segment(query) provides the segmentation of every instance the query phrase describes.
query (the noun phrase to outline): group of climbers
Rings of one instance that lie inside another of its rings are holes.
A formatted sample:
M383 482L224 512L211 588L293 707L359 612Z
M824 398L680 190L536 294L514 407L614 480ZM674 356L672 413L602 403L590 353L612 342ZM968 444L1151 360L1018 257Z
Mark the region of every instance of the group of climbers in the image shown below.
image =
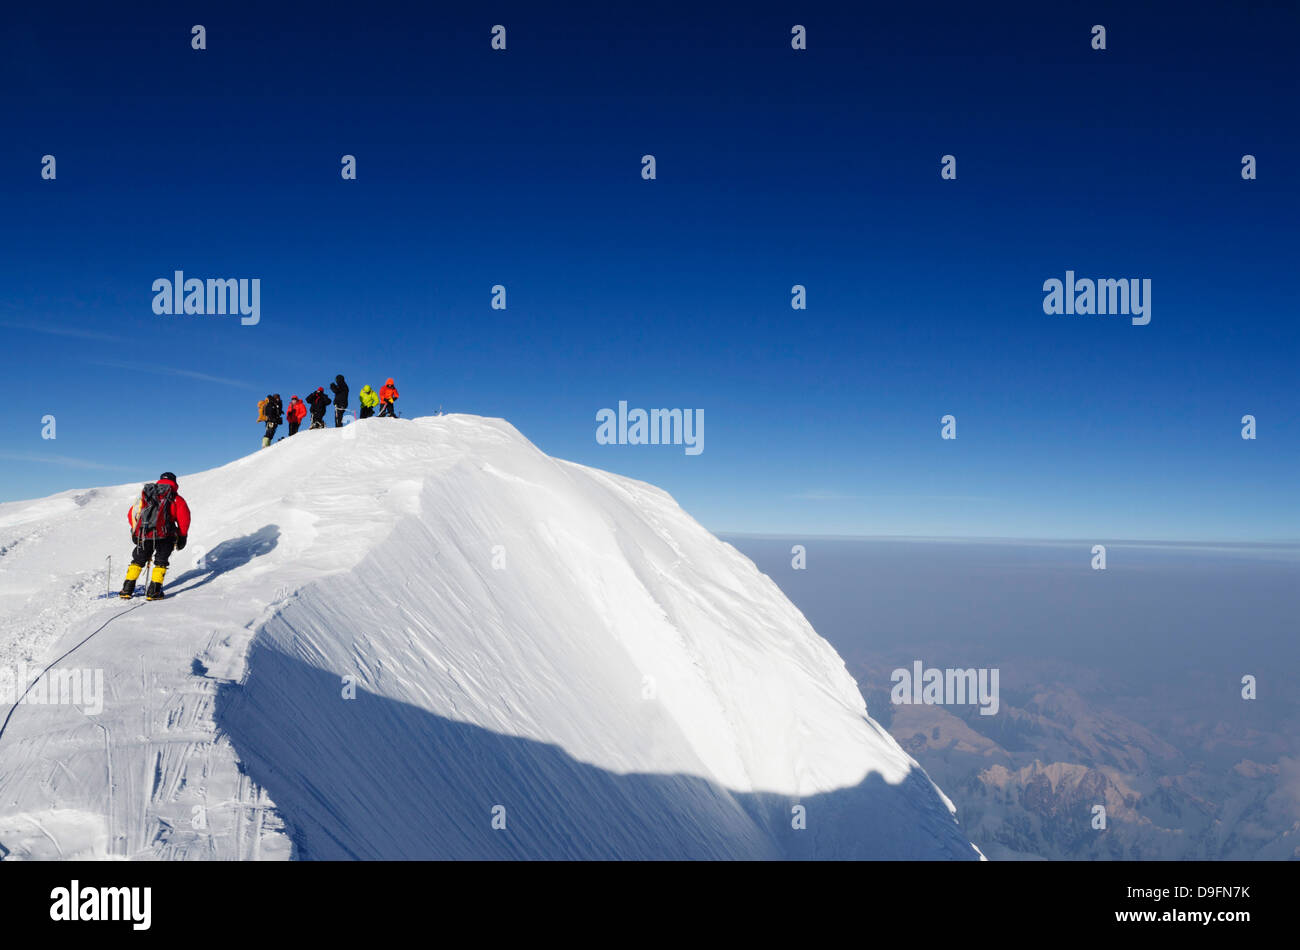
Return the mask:
M317 387L304 401L294 394L286 411L279 394L270 394L258 403L258 423L266 423L262 443L264 448L270 445L279 426L287 419L290 437L297 433L303 421L311 413L310 429L325 429L325 413L331 403L335 408L335 428L342 428L350 396L350 389L343 375L339 374L329 386L333 399L325 393L324 387ZM396 417L395 403L400 396L392 378L388 378L377 394L369 385L363 386L358 395L360 406L359 418L368 418L375 415L375 408L379 407L378 417Z
M164 596L162 588L172 552L185 549L192 517L187 502L179 493L176 474L165 471L156 482L146 484L128 512L133 550L119 597L130 600L146 566L152 563L145 594L147 600L161 600ZM294 394L286 411L279 394L270 394L258 403L258 421L266 423L262 446L269 446L279 425L287 418L290 436L294 435L310 411L312 429L324 428L326 407L335 405L335 428L342 428L350 396L349 386L340 373L330 385L333 400L319 387L304 401ZM366 384L359 393L360 418L369 418L379 406L378 416L396 417L395 404L400 395L390 377L377 394Z

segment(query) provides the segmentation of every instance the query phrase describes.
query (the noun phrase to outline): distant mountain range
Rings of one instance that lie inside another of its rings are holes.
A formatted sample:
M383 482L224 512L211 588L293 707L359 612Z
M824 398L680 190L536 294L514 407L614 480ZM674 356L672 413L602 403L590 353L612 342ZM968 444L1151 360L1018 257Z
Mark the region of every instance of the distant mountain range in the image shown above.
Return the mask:
M1285 718L1270 731L1260 728L1247 701L1212 710L1186 707L1188 692L1223 688L1223 684L1190 684L1187 692L1162 689L1148 695L1118 695L1092 669L1018 661L1005 667L1001 710L997 716L981 717L973 706L895 705L889 700L889 674L901 661L862 662L855 670L872 715L954 800L964 831L989 859L1300 859L1300 757L1296 749L1300 723ZM1096 805L1105 806L1106 828L1094 828Z

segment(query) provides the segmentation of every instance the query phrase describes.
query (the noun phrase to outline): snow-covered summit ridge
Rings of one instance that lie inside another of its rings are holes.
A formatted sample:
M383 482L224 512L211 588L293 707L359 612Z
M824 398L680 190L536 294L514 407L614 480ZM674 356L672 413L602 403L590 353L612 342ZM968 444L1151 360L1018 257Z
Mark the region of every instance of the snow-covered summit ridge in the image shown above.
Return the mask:
M364 419L341 430L307 431L208 472L180 476L180 488L195 513L190 545L172 558L167 601L140 606L91 599L104 588L104 555L113 554L115 587L128 549L124 511L139 488L135 483L0 507L0 664L53 659L103 626L60 665L105 670L105 708L94 717L67 706L20 705L0 743L0 846L15 856L279 857L357 857L978 857L956 825L950 803L873 720L843 662L769 578L651 485L545 455L503 420L451 415L411 420Z

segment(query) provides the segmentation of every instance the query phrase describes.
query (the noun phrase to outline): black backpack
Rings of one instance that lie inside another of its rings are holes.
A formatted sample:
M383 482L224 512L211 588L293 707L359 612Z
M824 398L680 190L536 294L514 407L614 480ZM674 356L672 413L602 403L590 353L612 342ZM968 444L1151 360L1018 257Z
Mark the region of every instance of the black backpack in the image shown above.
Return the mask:
M175 490L171 485L155 483L143 485L136 523L136 535L140 540L162 538L172 535L171 526L174 520L173 509Z

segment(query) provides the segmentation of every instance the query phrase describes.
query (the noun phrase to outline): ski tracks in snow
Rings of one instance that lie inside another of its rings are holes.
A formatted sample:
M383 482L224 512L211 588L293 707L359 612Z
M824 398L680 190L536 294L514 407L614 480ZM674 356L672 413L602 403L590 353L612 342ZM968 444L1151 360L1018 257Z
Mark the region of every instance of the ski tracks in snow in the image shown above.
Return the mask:
M112 656L123 640L139 647L141 629L154 628L161 604L121 612L64 662L105 671L103 713L92 717L73 705L19 705L0 746L0 845L9 858L251 859L288 856L289 846L267 795L242 773L228 740L218 734L212 714L221 680L195 672L176 676L177 668L187 669L180 645L128 657ZM224 651L247 647L228 640L209 644L203 655L215 660ZM131 632L115 639L107 634L126 625ZM233 656L223 659L229 670L237 661Z

